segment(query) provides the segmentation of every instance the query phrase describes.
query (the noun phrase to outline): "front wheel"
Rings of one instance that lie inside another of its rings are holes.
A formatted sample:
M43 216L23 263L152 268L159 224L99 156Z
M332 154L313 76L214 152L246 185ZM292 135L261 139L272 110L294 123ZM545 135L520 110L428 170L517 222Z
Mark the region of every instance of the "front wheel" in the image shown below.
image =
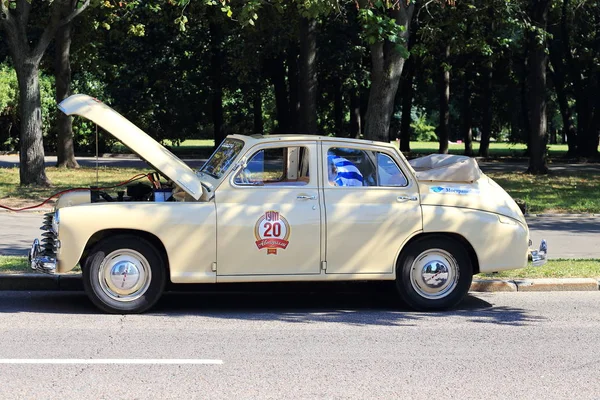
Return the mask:
M468 292L472 281L473 269L471 261L463 244L449 237L433 236L412 242L403 252L398 262L396 274L396 286L401 297L411 308L418 310L442 310L456 306Z
M95 305L106 312L124 314L144 312L155 304L163 293L166 280L166 271L163 259L155 247L144 239L131 235L118 235L101 240L91 251L85 261L85 265L83 269L83 280L85 292Z

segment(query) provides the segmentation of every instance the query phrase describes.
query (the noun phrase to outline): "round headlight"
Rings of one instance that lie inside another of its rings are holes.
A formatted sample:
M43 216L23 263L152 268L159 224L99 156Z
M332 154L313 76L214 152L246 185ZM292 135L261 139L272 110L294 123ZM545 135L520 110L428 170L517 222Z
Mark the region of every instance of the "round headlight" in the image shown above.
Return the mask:
M52 229L55 234L58 234L59 224L59 211L57 210L54 215L53 217L52 224Z

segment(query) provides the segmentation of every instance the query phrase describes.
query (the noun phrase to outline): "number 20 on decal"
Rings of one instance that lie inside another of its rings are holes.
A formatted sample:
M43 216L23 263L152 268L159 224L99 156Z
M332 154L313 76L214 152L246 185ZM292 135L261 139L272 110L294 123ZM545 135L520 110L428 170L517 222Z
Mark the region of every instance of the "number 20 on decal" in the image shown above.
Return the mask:
M258 250L267 249L266 255L277 255L278 249L286 249L289 244L290 228L288 221L277 211L273 211L271 210L262 215L256 223L254 231L256 240L255 243Z

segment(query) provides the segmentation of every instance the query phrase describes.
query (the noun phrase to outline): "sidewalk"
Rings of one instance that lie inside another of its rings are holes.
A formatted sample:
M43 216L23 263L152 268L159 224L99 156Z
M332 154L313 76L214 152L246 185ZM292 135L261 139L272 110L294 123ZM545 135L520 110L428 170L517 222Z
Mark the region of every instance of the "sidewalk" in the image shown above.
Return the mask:
M600 280L591 278L563 278L561 279L530 279L508 280L483 280L475 279L470 287L470 292L537 292L560 291L600 291ZM22 274L0 274L0 290L29 291L83 291L83 286L80 274L74 274L52 275L32 273Z

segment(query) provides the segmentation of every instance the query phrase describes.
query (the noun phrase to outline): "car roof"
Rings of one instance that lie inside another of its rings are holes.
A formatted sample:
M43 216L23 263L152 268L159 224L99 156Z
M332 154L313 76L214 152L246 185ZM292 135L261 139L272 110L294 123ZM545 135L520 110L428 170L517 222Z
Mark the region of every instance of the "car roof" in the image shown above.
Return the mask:
M257 144L261 142L280 141L321 141L334 142L357 145L372 145L383 146L396 149L394 145L390 143L360 139L335 137L304 134L274 134L262 135L258 134L249 136L245 135L233 134L235 135L229 135L229 137L241 139L247 142L256 142L252 144Z

